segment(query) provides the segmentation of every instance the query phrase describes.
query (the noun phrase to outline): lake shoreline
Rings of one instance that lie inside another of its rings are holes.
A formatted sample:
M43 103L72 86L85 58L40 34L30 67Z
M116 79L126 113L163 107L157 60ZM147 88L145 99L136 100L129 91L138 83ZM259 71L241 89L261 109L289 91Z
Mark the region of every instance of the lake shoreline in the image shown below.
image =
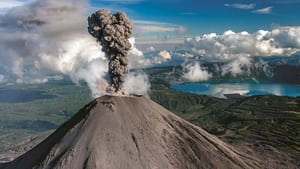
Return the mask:
M232 98L236 99L249 96L262 95L267 95L286 96L295 97L300 96L300 85L291 84L277 83L270 82L266 81L266 82L257 83L249 82L222 82L218 83L214 82L201 82L179 83L169 85L173 89L185 92L196 94L202 94L220 98Z

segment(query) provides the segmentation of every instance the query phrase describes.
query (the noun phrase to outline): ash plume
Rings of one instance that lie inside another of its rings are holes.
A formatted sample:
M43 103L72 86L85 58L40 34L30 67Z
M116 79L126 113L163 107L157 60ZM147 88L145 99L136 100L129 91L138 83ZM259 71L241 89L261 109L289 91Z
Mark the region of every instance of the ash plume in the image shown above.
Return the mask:
M108 71L110 78L110 83L108 89L107 87L107 92L111 93L120 94L125 94L124 86L125 76L128 71L128 53L131 47L131 45L128 39L129 39L132 33L132 24L126 15L122 12L118 12L114 14L110 11L105 9L102 9L92 14L88 19L88 31L91 35L95 37L102 47L102 51L105 52L106 57L109 61L108 67Z
M87 0L70 0L66 1L56 0L36 0L10 9L4 14L0 14L0 83L7 84L11 83L26 84L46 83L50 80L52 75L57 75L64 77L63 75L70 77L73 82L79 85L84 81L90 87L92 97L98 97L107 94L106 88L109 84L107 75L108 65L108 59L104 56L106 55L103 51L99 50L99 45L91 35L86 30L89 13L88 8L89 4ZM131 87L137 84L144 84L145 79L141 78L130 81L135 84L128 84ZM123 87L128 91L135 93L135 90L127 89L127 84ZM132 46L131 50L139 51ZM144 80L139 83L138 80Z

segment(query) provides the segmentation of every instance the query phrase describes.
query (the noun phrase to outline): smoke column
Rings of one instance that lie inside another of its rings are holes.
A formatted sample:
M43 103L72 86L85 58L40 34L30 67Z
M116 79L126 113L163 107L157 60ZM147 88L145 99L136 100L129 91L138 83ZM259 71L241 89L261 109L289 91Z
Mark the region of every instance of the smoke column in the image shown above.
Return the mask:
M109 61L108 67L108 71L110 78L110 84L106 91L109 93L120 94L124 95L125 93L124 86L125 76L128 71L128 53L131 47L131 45L128 39L129 39L132 33L132 25L130 21L127 17L124 12L118 12L113 14L110 10L102 9L92 14L88 19L88 31L91 35L95 37L102 47L102 51L106 53L106 57Z

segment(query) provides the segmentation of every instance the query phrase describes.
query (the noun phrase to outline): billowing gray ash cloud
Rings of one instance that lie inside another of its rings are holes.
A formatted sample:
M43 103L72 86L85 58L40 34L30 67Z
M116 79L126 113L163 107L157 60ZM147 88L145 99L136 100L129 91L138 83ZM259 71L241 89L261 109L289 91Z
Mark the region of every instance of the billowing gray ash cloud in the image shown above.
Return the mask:
M106 56L109 61L109 65L108 65L110 80L110 85L107 89L107 92L115 94L126 94L123 86L125 79L126 74L128 71L128 53L131 47L131 45L128 39L129 39L132 33L132 24L126 15L122 12L118 12L113 14L110 10L102 9L92 14L88 19L88 30L91 35L95 37L102 47L102 51L105 52Z

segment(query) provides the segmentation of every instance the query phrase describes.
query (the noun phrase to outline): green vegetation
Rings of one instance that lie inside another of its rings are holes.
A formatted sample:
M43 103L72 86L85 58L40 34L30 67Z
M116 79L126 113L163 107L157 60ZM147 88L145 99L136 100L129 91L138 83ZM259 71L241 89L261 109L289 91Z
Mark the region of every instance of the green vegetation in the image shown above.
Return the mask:
M267 95L263 96L255 96L243 98L239 100L230 100L214 98L209 96L184 93L169 88L169 84L165 81L160 81L156 79L152 83L151 98L158 103L185 119L203 128L209 132L229 142L238 141L250 143L256 146L271 146L289 152L297 154L300 158L300 97L295 98L291 97L283 97ZM166 76L170 74L171 69L152 69L149 73L154 77ZM178 78L178 74L174 70L173 76Z
M230 141L235 140L245 141L262 145L270 145L278 148L282 148L300 152L300 98L283 97L273 96L254 96L239 100L224 100L210 97L184 93L168 89L164 90L154 90L152 93L152 99L187 120L205 129L209 132Z
M240 141L262 146L266 145L282 149L288 152L294 152L300 154L300 98L269 96L259 96L249 97L238 100L230 100L214 98L209 96L184 93L169 88L169 82L174 82L178 80L180 75L173 67L167 68L157 68L145 70L150 76L152 86L150 97L155 101L178 115L227 141ZM85 85L81 86L77 86L66 80L38 85L22 85L0 86L0 91L29 91L35 93L38 97L34 97L26 100L11 100L9 103L4 101L0 103L0 155L10 150L17 153L27 151L50 134L55 128L59 126L77 112L81 108L92 100L89 89ZM41 93L46 97L40 97Z
M5 91L13 91L16 97L20 93L22 94L18 96L20 97L11 98L9 103L4 100L0 104L0 154L8 150L17 151L15 152L26 150L35 145L43 139L56 128L68 119L86 104L92 100L89 89L85 86L77 86L69 82L61 83L62 82L54 83L35 85L24 85L2 86L1 85L0 90ZM45 97L33 97L30 93L39 94L41 91ZM19 100L21 96L23 100ZM25 98L23 97L29 97L31 99Z

